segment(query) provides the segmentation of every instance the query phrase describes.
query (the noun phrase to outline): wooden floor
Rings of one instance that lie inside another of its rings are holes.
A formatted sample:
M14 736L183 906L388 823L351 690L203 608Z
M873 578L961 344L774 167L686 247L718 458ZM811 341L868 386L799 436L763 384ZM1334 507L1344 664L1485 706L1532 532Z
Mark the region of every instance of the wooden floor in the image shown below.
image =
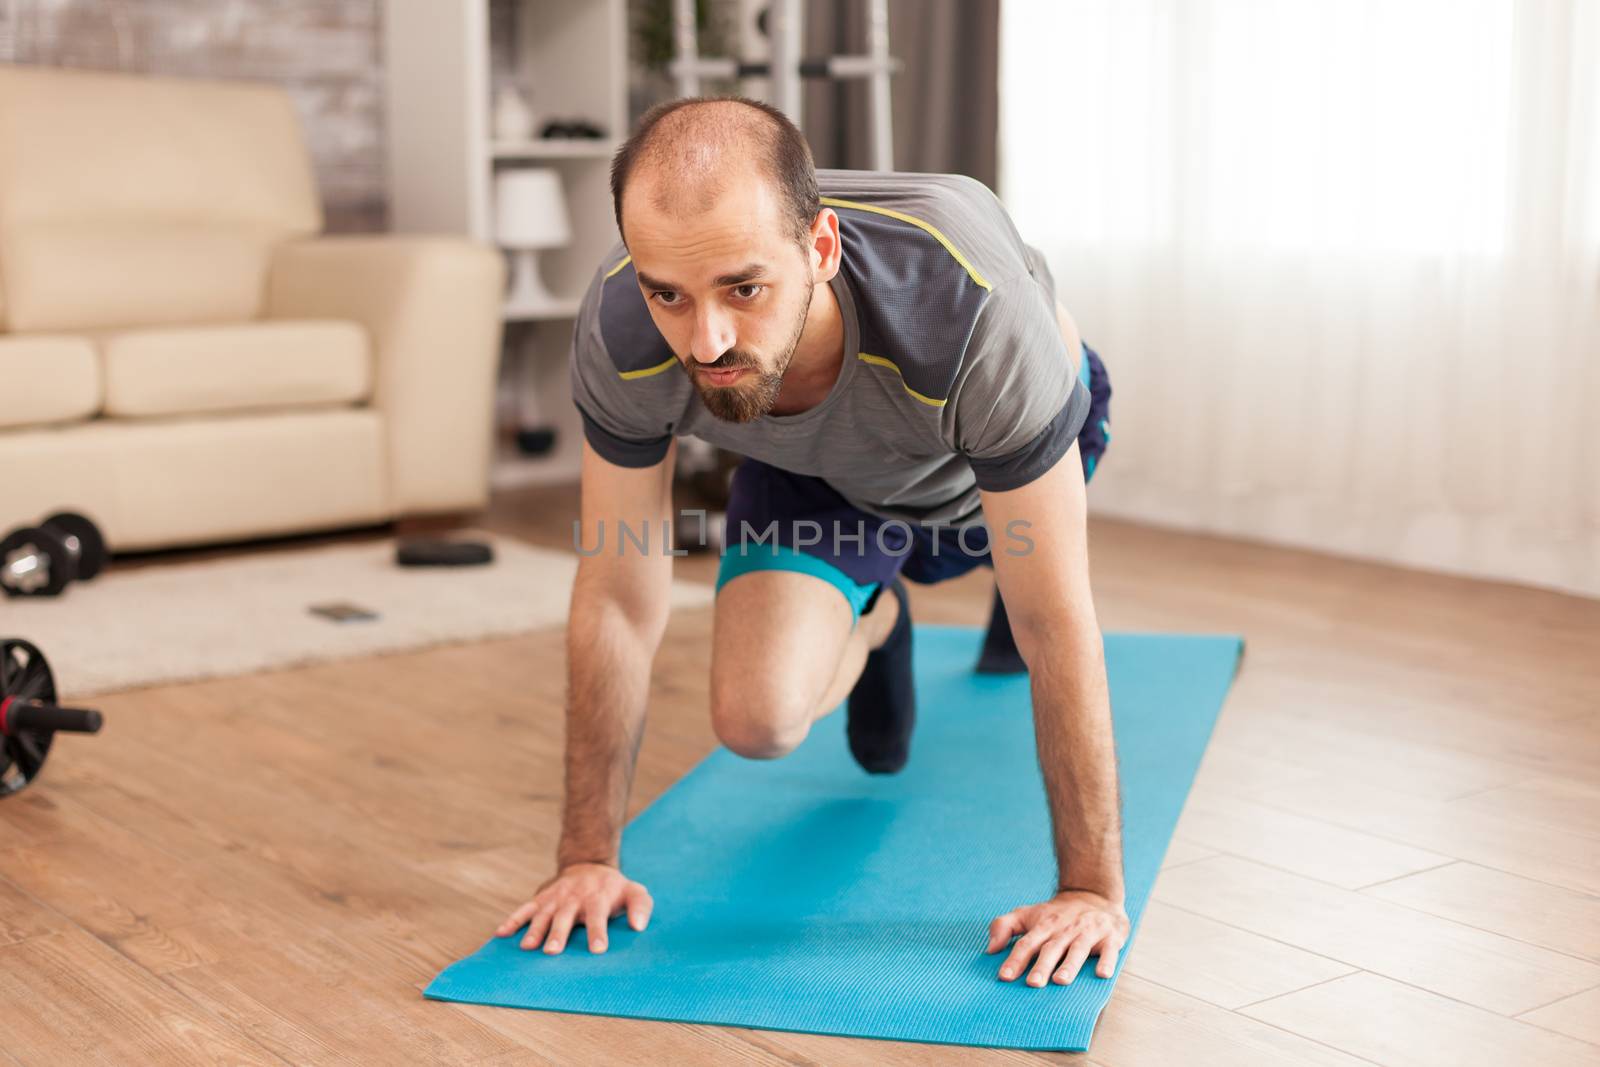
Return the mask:
M556 632L101 698L108 725L98 738L61 738L40 783L0 804L0 1064L333 1063L1125 1064L1594 1064L1600 1061L1600 603L1099 521L1091 531L1097 604L1106 629L1243 632L1249 647L1124 974L1088 1056L977 1050L426 1002L418 992L441 967L476 948L551 868L561 781L561 635ZM675 617L658 666L631 810L637 812L715 746L706 711L709 611ZM571 491L538 490L498 499L485 525L552 546L570 544ZM981 574L913 594L919 620L981 622L990 580ZM679 574L709 579L712 561L689 557ZM9 630L25 630L21 607L1 608Z

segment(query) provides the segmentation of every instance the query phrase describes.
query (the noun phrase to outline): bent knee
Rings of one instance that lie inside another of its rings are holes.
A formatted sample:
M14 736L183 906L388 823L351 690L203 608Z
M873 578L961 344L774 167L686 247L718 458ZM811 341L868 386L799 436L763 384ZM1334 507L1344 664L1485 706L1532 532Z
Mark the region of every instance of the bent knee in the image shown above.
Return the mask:
M738 755L752 759L775 759L788 754L806 738L810 725L808 710L771 697L730 690L712 695L712 720L714 732L723 745Z

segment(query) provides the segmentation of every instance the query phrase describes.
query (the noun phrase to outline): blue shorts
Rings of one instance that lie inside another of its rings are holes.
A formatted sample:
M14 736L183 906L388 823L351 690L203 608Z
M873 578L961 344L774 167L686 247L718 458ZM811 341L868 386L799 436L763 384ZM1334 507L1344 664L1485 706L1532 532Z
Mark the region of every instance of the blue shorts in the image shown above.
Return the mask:
M791 473L747 457L734 472L726 518L727 541L720 562L717 589L739 575L758 570L786 570L815 575L838 589L858 618L879 587L899 575L923 585L965 574L979 565L992 565L988 532L981 524L963 528L929 527L879 517L855 508L821 478ZM1085 345L1079 375L1091 392L1091 408L1077 439L1086 483L1091 477L1109 442L1110 381L1099 356Z

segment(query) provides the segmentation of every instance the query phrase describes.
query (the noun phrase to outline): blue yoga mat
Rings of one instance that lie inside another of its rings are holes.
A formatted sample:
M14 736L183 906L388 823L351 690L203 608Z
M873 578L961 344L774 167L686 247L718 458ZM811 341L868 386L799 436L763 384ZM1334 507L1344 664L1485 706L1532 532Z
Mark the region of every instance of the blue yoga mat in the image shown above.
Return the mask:
M439 974L424 992L429 998L513 1007L888 1039L1039 1050L1084 1050L1116 980L1095 977L1092 959L1072 985L1035 988L996 977L1005 953L985 954L988 924L997 914L1048 898L1056 882L1045 793L1037 763L1028 678L973 674L982 634L977 629L920 625L913 630L919 714L908 765L898 776L869 776L854 763L846 746L843 708L822 719L799 749L776 761L747 760L719 747L624 828L621 865L655 897L655 913L642 933L612 918L607 952L592 956L578 927L559 957L519 948L520 933L491 941ZM1237 637L1108 635L1105 643L1123 795L1127 905L1135 929L1243 648Z

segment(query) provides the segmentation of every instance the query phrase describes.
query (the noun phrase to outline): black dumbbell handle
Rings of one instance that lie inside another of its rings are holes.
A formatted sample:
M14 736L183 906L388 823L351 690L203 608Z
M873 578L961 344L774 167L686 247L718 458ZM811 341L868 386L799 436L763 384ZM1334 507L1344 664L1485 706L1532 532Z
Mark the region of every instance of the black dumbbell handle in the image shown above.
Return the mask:
M0 699L0 735L15 734L23 731L40 732L56 732L97 733L102 725L102 716L98 710L70 708L32 702L21 702L7 696Z

